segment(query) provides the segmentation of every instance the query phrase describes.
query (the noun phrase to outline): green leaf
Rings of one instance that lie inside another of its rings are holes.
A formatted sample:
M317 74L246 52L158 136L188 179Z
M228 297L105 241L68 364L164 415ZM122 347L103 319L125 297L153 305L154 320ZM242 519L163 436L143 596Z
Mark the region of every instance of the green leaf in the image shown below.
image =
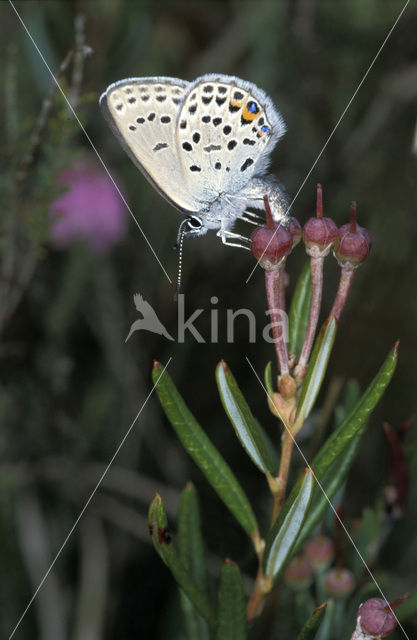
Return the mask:
M265 385L268 395L272 397L274 391L272 377L272 367L271 362L270 360L266 366L264 376Z
M317 607L311 616L307 621L303 627L300 633L297 637L297 640L314 640L314 639L319 628L326 610L327 603L324 603Z
M315 640L331 640L332 636L333 627L333 623L335 618L335 601L330 598L327 603L322 623L319 629Z
M299 278L293 295L289 313L289 351L294 353L298 356L300 355L306 334L308 324L312 293L310 263L307 262Z
M242 445L253 461L263 473L273 475L276 471L276 467L272 458L269 452L267 443L264 438L236 381L226 363L222 360L216 368L216 378L221 399L224 408L229 418Z
M204 474L212 486L246 532L252 537L258 530L256 519L247 497L229 466L217 450L187 407L171 379L160 363L155 363L153 371L153 380L162 406L177 435L181 441L184 447Z
M301 534L295 548L296 552L308 537L321 518L328 505L330 500L340 488L345 480L366 429L371 413L382 396L391 379L395 369L398 354L396 346L389 354L381 368L363 395L336 430L332 433L313 460L312 465L317 479L323 487L315 486L313 499ZM287 500L294 499L295 487Z
M209 600L209 584L204 543L201 528L201 524L197 493L192 483L188 483L181 495L179 508L177 541L180 558L197 585ZM197 613L188 597L181 591L181 602L185 620L188 640L209 640L210 635L208 626L204 619Z
M291 557L293 547L301 529L308 509L313 491L314 482L311 470L307 468L304 473L302 481L298 483L299 489L291 503L287 500L277 519L269 532L267 536L263 560L264 573L271 578L276 579L283 568Z
M297 420L301 422L305 421L313 407L321 386L327 367L328 362L334 341L337 327L337 323L334 316L330 316L324 324L316 340L312 355L310 360L300 396L297 413Z
M238 566L227 559L222 568L220 578L220 584L218 596L218 624L216 640L246 640L246 621L245 600L242 579Z
M156 550L164 562L168 567L179 585L201 616L203 616L212 630L216 628L216 616L212 606L207 597L203 592L196 584L190 572L181 560L174 546L172 538L168 528L168 522L162 499L157 493L150 506L148 516L149 528L154 546Z

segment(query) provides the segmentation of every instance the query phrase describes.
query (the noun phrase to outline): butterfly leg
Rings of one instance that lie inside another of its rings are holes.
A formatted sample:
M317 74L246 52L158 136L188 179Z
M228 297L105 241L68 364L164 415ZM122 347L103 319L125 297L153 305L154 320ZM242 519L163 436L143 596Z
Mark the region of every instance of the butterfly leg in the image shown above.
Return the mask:
M216 235L221 238L222 242L227 246L231 246L245 249L250 250L250 240L246 237L223 228L221 228ZM245 242L247 244L241 244Z
M249 211L245 211L241 216L240 219L250 224L252 224L258 226L265 223L265 218L254 213Z

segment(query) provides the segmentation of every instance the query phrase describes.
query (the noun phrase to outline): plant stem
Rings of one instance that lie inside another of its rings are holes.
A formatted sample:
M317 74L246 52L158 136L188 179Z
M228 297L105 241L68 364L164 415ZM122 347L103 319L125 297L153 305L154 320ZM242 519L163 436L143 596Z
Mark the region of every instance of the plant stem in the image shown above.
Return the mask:
M312 298L311 303L309 319L306 335L304 343L297 368L298 373L297 377L303 379L307 367L307 363L312 349L320 311L322 295L323 279L323 257L311 257Z
M336 295L332 309L330 315L336 316L336 320L339 320L342 311L346 302L353 280L355 270L342 268L341 273L338 290Z
M272 581L263 574L261 562L260 562L254 587L246 608L246 615L248 623L252 622L254 619L260 612L263 606L265 596L272 588Z
M281 375L289 373L288 362L288 357L285 339L285 310L281 306L281 297L280 292L283 270L282 266L275 270L265 270L265 285L274 342L278 365Z
M287 483L291 460L294 443L294 437L289 430L285 428L282 439L282 446L279 471L276 480L276 487L273 493L274 498L274 502L271 520L271 527L280 513L284 501Z

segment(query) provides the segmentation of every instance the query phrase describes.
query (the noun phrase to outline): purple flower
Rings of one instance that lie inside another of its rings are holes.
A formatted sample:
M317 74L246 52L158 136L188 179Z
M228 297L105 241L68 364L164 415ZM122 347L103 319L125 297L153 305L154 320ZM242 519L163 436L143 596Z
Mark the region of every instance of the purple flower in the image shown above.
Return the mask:
M80 239L85 241L93 251L99 253L104 251L116 243L125 233L127 224L125 206L117 190L111 180L104 171L99 171L86 164L79 164L75 168L64 170L59 177L59 183L67 186L68 190L52 203L51 210L52 223L50 232L53 243L56 247L63 248Z

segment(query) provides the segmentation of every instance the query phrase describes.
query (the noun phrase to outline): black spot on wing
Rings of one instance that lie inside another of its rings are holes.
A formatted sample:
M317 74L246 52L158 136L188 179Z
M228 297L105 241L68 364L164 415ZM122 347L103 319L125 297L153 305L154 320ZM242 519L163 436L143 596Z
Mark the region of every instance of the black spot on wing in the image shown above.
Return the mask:
M166 143L164 143L160 142L162 143L158 143L153 147L153 151L155 152L163 149L168 147L168 144Z
M255 162L253 160L252 158L247 158L243 164L242 165L240 169L240 171L244 171Z

